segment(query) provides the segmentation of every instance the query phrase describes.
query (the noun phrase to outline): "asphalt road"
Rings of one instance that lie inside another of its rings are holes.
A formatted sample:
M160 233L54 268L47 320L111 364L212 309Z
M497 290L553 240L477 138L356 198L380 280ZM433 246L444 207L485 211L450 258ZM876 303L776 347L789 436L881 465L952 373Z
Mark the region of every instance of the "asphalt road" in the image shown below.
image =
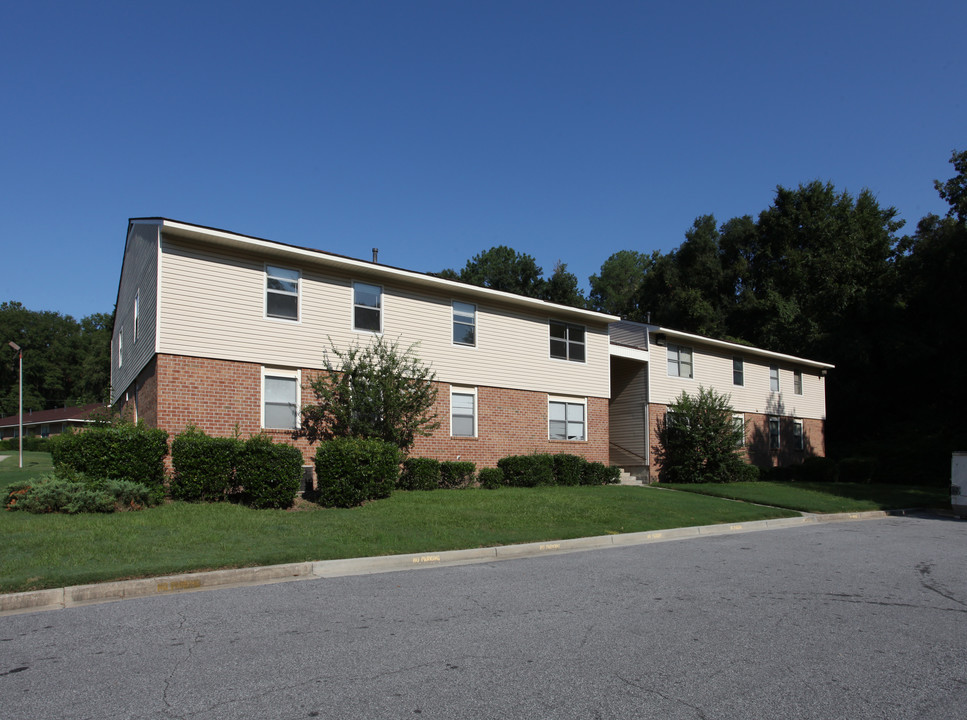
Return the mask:
M482 564L164 596L0 618L0 719L11 720L46 718L492 718L822 718L959 718L967 716L967 522L936 518L901 517L714 537Z

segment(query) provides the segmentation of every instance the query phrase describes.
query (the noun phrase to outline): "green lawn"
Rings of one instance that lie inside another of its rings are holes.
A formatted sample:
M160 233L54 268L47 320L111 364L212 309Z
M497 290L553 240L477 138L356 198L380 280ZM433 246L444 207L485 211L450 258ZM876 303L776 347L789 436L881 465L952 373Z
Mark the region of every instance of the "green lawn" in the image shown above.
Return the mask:
M664 484L659 486L688 492L733 499L815 513L855 512L860 511L923 507L932 508L949 507L949 497L945 488L910 486L842 483L780 482L742 482L725 484Z
M291 511L255 510L235 505L172 503L148 510L102 515L34 515L20 512L0 511L0 591L9 592L197 570L480 547L721 523L733 523L796 515L788 511L740 504L694 494L663 492L643 487L586 487L504 488L492 491L478 489L423 492L396 492L388 499L347 510L325 509L306 503ZM0 464L0 485L6 485L10 459Z
M7 487L13 483L39 476L52 470L51 457L49 453L41 452L24 452L24 467L20 470L18 459L18 451L15 449L11 451L0 451L0 456L6 456L6 460L0 461L0 492L5 497Z

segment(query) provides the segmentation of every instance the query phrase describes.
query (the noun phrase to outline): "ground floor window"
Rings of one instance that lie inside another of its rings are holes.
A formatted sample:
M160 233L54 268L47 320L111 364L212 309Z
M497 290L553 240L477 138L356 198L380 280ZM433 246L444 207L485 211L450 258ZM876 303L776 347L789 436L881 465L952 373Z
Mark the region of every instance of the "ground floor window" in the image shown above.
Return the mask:
M770 417L768 421L769 429L769 435L770 449L775 450L780 449L780 421L778 417Z
M475 388L461 388L453 387L451 391L451 435L457 437L475 437L477 433L476 420L477 397Z
M586 400L550 398L548 407L549 429L549 437L553 440L567 440L582 441L587 439L586 426Z
M262 427L268 429L297 429L299 425L300 389L300 372L296 370L286 370L271 368L263 368L263 400Z
M745 444L745 420L743 414L733 414L733 425L737 433L736 448L742 448Z
M803 450L805 445L803 420L798 419L793 421L793 447L797 450Z

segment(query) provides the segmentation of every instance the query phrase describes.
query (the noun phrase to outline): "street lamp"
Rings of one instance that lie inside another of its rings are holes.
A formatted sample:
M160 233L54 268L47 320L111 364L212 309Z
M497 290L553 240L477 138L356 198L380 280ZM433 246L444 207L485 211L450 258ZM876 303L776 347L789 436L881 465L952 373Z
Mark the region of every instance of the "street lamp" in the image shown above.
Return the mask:
M23 375L23 352L21 347L14 342L11 341L7 344L18 353L19 359L19 424L18 429L19 451L19 467L23 469L23 391L22 387Z

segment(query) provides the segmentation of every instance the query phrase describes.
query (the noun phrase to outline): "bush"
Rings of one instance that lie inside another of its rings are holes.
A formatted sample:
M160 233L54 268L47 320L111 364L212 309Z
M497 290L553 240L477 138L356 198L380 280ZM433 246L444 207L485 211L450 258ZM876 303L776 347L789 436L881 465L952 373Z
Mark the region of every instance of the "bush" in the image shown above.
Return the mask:
M440 466L441 479L440 480L440 487L449 489L461 487L467 487L474 482L476 467L473 462L465 461L444 461Z
M272 442L271 438L265 435L254 435L242 444L235 470L235 478L242 491L242 500L253 508L287 508L292 505L298 492L303 472L302 465L302 453L295 447L285 444Z
M400 453L396 445L376 439L338 437L322 442L316 452L315 463L317 478L317 502L326 507L355 507L367 501L389 497L399 475Z
M435 490L441 486L441 465L439 461L431 458L407 458L403 463L403 469L397 484L398 488L405 490Z
M824 457L809 457L804 460L802 464L797 467L795 475L795 479L806 482L836 482L838 471L835 461Z
M554 476L552 455L546 454L533 454L531 455L523 455L509 456L498 460L498 467L502 470L506 486L533 487L540 485L550 485L554 483Z
M244 443L234 438L213 438L196 428L190 427L174 438L171 445L172 463L175 471L170 484L170 491L173 498L188 501L213 501L224 500L236 487L235 470Z
M866 483L871 483L876 469L876 461L871 458L852 457L842 459L839 463L839 482Z
M496 468L484 468L480 470L478 478L480 486L485 489L497 489L505 484L503 471L498 467Z
M761 480L761 476L760 469L756 466L745 462L739 461L734 471L734 482L757 482Z
M15 484L9 487L4 506L9 510L20 510L33 513L106 513L121 509L140 509L154 503L154 493L146 486L128 481L92 479L78 473L69 473L68 477L60 477L55 474L49 474L33 480Z
M23 450L26 452L48 452L48 447L49 439L35 436L25 436L23 440ZM11 451L19 451L20 445L18 437L0 441L0 450Z
M143 484L150 489L158 500L163 499L165 474L164 459L168 451L167 434L164 430L148 427L142 423L119 422L113 425L95 426L79 432L64 433L48 440L54 468L59 471L67 467L92 477L122 480Z
M582 480L587 461L583 457L570 454L558 454L553 456L554 482L559 485L571 486L580 485Z
M584 467L582 473L581 484L586 485L597 485L616 484L619 482L621 469L617 466L609 466L599 462L587 462Z

